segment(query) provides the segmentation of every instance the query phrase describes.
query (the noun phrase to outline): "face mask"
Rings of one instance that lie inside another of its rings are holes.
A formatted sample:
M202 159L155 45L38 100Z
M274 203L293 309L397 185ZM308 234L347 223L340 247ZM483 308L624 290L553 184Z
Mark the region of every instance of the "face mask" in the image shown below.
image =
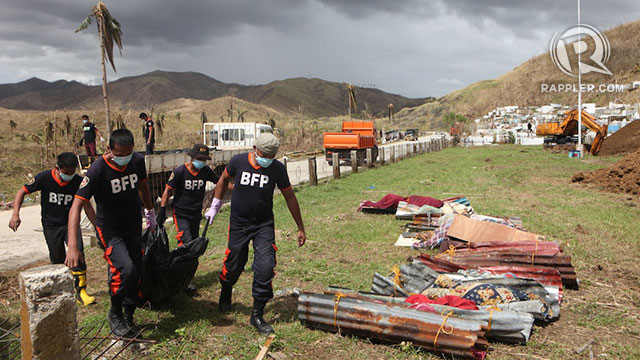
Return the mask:
M265 168L269 167L272 163L274 159L266 158L261 157L257 155L257 152L255 155L257 163L263 168Z
M64 181L62 182L68 182L72 180L74 178L75 174L69 175L62 173L64 172L59 171L60 178Z
M206 165L206 163L205 161L197 160L193 159L195 160L192 160L192 165L196 168L200 170L201 169Z
M113 158L112 158L115 163L120 166L124 166L128 164L132 158L133 153L126 156L113 156Z
M84 119L82 120L83 124L85 124L89 121L85 119Z

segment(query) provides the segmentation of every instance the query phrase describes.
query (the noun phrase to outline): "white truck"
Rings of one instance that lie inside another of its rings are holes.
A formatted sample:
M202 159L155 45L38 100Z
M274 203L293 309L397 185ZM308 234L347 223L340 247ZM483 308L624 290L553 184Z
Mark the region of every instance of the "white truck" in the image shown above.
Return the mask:
M252 122L232 122L228 123L203 123L203 143L210 147L222 150L249 149L253 147L255 139L262 133L273 133L273 128L269 125Z
M204 143L209 147L212 160L208 162L216 174L221 175L226 165L234 155L246 152L252 149L256 137L260 134L266 132L272 133L273 129L268 125L256 123L205 123L203 127ZM173 170L177 167L189 161L188 152L192 147L181 149L155 151L154 155L147 155L141 152L145 157L146 168L149 180L149 185L153 199L162 195L167 181ZM80 155L79 158L84 172L90 166L87 155Z

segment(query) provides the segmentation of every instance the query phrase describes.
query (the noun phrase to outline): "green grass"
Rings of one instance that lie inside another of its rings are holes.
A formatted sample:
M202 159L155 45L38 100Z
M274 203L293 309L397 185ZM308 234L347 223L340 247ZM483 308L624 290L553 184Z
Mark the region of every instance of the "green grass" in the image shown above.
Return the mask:
M419 252L393 246L404 222L387 215L366 215L356 212L360 200L377 200L386 193L427 195L438 198L467 195L476 211L481 214L520 216L529 230L561 242L572 259L582 283L580 291L566 290L560 321L545 327L537 327L528 346L520 347L492 343L491 359L531 358L562 359L576 357L574 350L591 338L597 339L593 354L608 354L609 358L633 358L638 355L640 332L638 317L640 302L640 269L636 266L640 252L640 226L637 200L571 184L570 179L574 172L597 169L613 162L618 158L567 159L566 154L552 154L539 148L504 146L468 149L456 148L420 156L373 170L350 175L337 181L324 181L318 187L302 186L295 188L307 229L308 243L300 249L294 241L295 226L282 198L277 196L274 203L278 257L274 290L297 287L307 291L320 291L330 284L368 291L374 272L389 273L392 265L402 263ZM257 334L248 323L251 304L251 259L234 290L234 312L223 316L216 311L219 286L217 279L224 254L229 211L225 207L209 231L210 246L201 263L195 279L200 294L192 298L182 295L152 310L140 310L136 316L139 322L147 327L146 337L159 342L145 351L144 356L151 359L221 358L248 359L255 357L266 338ZM277 335L271 351L279 351L290 358L411 359L435 357L407 343L394 346L374 344L366 340L308 329L297 322L296 301L291 298L277 298L267 306L266 318L273 320ZM79 310L80 322L87 323L104 316L108 307L104 275L104 262L98 249L89 249L90 292L98 291L99 305Z

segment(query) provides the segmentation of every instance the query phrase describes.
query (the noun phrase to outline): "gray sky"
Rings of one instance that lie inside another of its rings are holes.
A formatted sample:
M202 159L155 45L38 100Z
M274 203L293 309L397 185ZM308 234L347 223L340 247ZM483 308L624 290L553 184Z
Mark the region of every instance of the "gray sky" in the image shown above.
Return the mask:
M552 35L576 23L576 0L450 0L431 1L421 0L106 0L106 4L123 29L123 53L114 57L118 72L108 71L110 80L160 69L174 71L197 71L222 81L246 84L261 84L290 77L311 76L328 80L375 86L383 90L412 97L439 96L479 80L495 78L533 56L546 51ZM66 79L95 84L100 80L99 51L95 24L79 35L73 32L96 1L64 0L0 0L0 83L17 82L36 76L46 80ZM582 0L582 21L602 30L640 18L640 7L637 0Z

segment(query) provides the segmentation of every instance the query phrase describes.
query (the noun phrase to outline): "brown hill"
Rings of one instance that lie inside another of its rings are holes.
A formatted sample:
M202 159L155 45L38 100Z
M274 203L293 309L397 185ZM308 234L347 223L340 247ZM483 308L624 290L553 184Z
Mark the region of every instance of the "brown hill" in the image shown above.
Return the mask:
M536 56L496 79L480 81L442 97L433 102L414 108L406 108L395 115L399 123L422 120L427 128L437 128L442 126L441 120L445 113L453 112L475 118L483 115L497 107L510 105L529 106L537 106L552 103L572 104L577 102L577 94L572 92L564 93L542 93L541 84L551 84L566 83L577 84L577 79L564 74L554 65L548 52ZM639 56L640 32L640 20L618 26L605 32L611 47L611 57L605 65L613 74L612 76L594 73L583 75L583 83L592 83L596 84L609 83L627 84L640 79L640 60ZM629 103L638 102L639 90L620 93L583 93L583 101L605 104L616 99Z
M310 117L333 116L346 113L347 98L344 84L317 79L298 78L276 81L264 85L252 86L224 83L202 74L194 72L177 72L155 71L144 75L122 78L109 83L110 100L115 109L140 109L182 98L202 100L210 100L231 94L237 98L268 106L282 113L301 113ZM34 110L96 109L102 105L101 86L88 86L74 81L70 82L62 80L51 83L35 78L15 84L0 84L0 106L9 109ZM368 108L374 114L382 114L386 111L388 102L394 103L397 109L421 105L429 99L414 99L387 93L377 89L359 88L357 92L359 109Z

